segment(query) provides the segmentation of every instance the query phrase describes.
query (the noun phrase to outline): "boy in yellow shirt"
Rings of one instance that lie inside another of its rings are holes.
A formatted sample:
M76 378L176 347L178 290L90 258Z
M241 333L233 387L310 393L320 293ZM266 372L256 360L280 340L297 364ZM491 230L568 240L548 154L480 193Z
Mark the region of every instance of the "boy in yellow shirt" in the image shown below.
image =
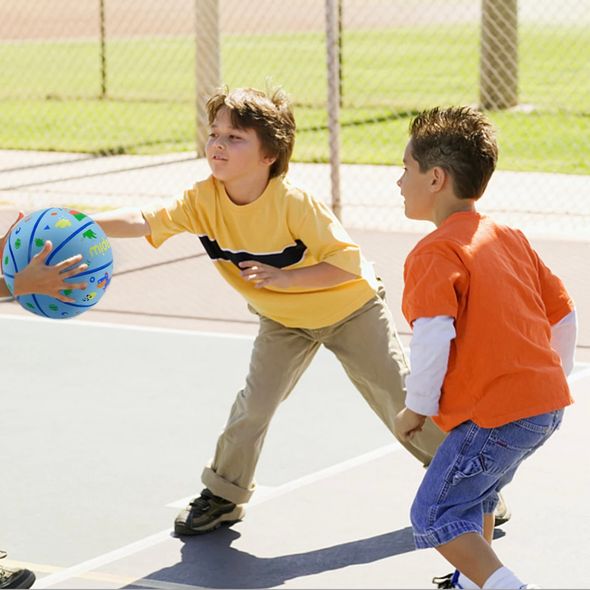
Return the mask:
M194 233L224 279L243 296L252 312L259 316L259 332L255 340L245 387L237 395L224 431L219 438L213 460L204 470L201 478L206 487L175 520L176 534L198 535L243 518L245 504L255 490L254 473L270 421L280 403L289 395L321 345L332 351L372 409L393 433L393 418L404 405L404 377L408 368L382 288L373 270L330 209L310 195L290 185L285 178L294 143L295 123L287 97L280 90L271 95L248 88L217 92L208 102L210 134L205 152L213 174L184 193L183 197L157 210L122 209L92 216L113 237L146 237L155 248L177 233ZM423 432L404 446L427 465L444 435L429 421Z

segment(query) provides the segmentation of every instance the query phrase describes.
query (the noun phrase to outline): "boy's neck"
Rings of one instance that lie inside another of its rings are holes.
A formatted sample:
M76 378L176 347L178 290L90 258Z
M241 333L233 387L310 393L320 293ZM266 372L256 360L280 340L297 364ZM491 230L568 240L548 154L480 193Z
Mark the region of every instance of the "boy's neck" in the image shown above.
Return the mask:
M270 180L269 175L264 175L266 176L250 179L241 179L234 182L223 182L225 191L232 202L237 205L245 205L253 202L259 198L264 192Z
M433 214L433 218L432 220L438 228L448 217L449 217L455 213L462 212L476 212L476 199L461 199L453 195L448 195L443 198L439 198Z

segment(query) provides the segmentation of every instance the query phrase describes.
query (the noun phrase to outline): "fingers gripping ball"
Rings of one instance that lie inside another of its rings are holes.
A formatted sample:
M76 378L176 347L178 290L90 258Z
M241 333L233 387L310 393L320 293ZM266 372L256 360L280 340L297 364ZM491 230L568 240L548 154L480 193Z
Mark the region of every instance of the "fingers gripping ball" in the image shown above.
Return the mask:
M3 270L7 286L13 292L14 277L17 272L22 271L42 248L47 240L52 241L53 247L46 260L46 265L54 265L75 255L82 254L82 263L88 264L88 269L65 280L72 283L86 282L88 287L84 290L72 289L63 292L69 297L75 300L75 303L64 302L46 295L34 294L18 296L17 300L24 309L41 316L58 319L62 319L74 317L96 305L104 294L112 276L113 262L111 246L103 230L88 216L77 211L59 208L49 208L32 213L20 220L12 230L6 242L2 256Z

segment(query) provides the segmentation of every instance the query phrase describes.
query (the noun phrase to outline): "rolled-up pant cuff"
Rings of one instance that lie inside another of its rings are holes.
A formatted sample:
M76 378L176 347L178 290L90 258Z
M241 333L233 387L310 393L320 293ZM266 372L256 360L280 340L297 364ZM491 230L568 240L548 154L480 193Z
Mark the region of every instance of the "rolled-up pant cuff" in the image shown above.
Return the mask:
M252 483L249 489L242 488L228 481L219 475L208 466L202 471L202 482L214 495L219 496L235 504L243 504L248 502L256 488L256 484Z

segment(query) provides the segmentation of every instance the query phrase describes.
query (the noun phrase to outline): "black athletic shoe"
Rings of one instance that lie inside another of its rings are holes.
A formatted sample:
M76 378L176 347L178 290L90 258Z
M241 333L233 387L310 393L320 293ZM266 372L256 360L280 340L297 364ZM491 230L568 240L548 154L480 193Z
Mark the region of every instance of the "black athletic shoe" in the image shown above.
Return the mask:
M494 525L497 527L501 526L510 520L511 516L511 510L507 504L505 499L501 493L499 493L499 502L496 508L494 515Z
M25 569L11 569L0 567L0 589L6 589L29 588L32 586L36 579L34 574L32 571ZM0 551L0 559L6 558L6 552Z
M437 589L444 590L456 588L463 588L458 583L459 572L456 569L455 572L449 574L444 576L436 577L432 578L432 583L436 585Z
M184 510L180 512L175 521L174 528L175 534L180 535L200 535L214 530L223 524L228 526L241 520L245 512L243 506L235 504L218 496L216 496L206 487L199 497L195 498Z

